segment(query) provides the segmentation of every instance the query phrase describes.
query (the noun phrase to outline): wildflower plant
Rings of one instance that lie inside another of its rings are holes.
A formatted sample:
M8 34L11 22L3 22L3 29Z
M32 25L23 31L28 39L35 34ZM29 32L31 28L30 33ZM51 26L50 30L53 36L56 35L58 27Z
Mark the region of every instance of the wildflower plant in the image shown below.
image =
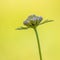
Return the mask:
M29 16L28 17L23 23L26 27L22 27L15 29L18 30L25 30L31 28L35 31L36 36L37 40L38 48L40 60L42 60L42 58L41 47L39 41L40 41L39 38L38 34L37 29L38 26L49 22L52 22L54 20L48 20L48 19L42 22L43 18L42 16L31 15Z

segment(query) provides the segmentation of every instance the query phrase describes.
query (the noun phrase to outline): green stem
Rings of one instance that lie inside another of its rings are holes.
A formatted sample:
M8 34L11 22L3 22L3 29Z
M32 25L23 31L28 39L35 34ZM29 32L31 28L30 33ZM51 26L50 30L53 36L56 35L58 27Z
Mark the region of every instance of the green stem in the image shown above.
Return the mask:
M35 33L36 35L38 46L39 54L40 60L42 60L41 48L39 41L38 33L36 28L34 28Z

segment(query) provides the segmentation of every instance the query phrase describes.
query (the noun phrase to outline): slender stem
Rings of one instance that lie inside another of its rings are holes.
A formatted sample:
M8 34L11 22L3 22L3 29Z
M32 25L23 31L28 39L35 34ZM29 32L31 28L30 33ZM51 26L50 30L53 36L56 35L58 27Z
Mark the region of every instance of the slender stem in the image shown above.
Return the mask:
M40 60L42 60L41 48L39 41L38 33L36 28L34 28L35 33L36 35L38 46L39 54Z

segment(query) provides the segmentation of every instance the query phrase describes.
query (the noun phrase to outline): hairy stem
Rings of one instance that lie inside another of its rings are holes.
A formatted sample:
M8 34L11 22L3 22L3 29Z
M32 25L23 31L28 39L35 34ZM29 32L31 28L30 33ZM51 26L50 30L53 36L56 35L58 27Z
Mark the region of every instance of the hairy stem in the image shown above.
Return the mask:
M41 47L39 41L38 33L36 28L34 28L34 30L36 35L38 47L39 53L40 60L42 60L42 58Z

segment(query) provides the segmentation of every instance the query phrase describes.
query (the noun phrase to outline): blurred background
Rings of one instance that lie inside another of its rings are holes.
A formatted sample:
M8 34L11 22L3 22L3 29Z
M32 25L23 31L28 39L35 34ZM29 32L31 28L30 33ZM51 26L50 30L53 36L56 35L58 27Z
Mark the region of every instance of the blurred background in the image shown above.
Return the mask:
M43 60L60 60L60 1L58 0L0 0L0 60L39 60L39 56L37 44L35 33L33 30L34 29L23 30L17 31L16 28L21 26L25 26L23 24L23 22L29 15L34 14L38 16L43 16L44 19L42 20L51 19L55 21L53 22L42 25L38 27L38 32L40 40L42 53Z

